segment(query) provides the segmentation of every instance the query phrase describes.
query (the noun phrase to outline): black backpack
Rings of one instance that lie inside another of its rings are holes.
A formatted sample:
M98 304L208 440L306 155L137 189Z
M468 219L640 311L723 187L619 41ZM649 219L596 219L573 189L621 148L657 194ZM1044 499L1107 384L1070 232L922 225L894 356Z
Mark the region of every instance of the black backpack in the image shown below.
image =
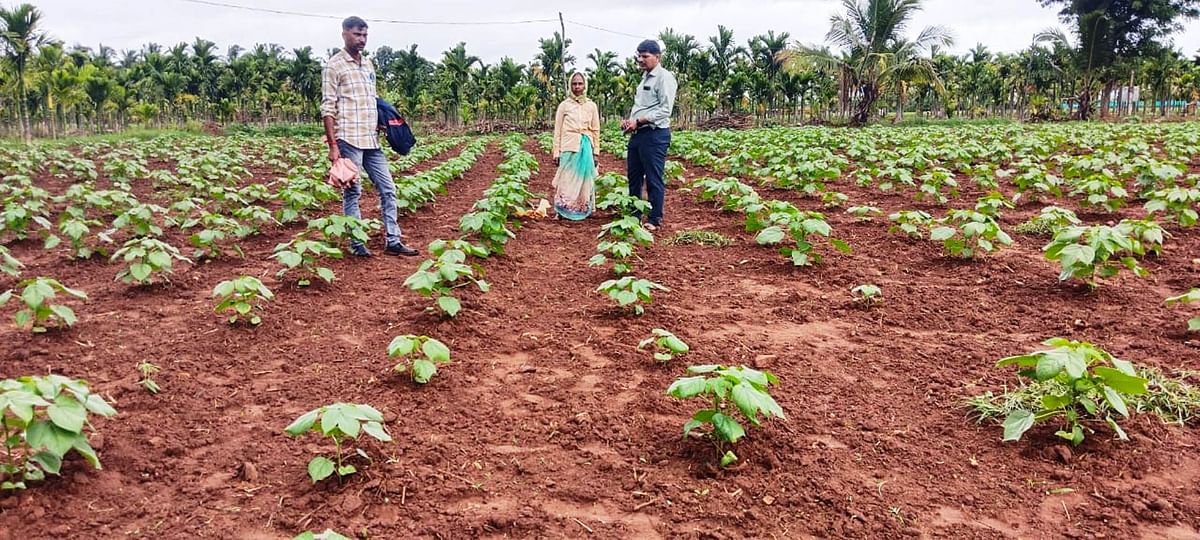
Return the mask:
M387 140L392 149L401 155L408 155L416 143L416 139L410 127L404 118L393 105L381 98L377 97L378 124L385 128Z

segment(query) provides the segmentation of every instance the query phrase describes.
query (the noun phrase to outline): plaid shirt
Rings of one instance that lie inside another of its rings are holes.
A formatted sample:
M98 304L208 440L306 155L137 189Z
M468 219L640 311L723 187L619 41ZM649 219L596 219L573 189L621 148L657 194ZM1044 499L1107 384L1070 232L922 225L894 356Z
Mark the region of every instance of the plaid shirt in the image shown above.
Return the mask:
M376 149L380 147L377 131L376 75L372 62L364 56L361 67L344 49L331 58L323 70L322 79L322 99L320 108L322 117L333 117L336 122L336 138L361 149Z

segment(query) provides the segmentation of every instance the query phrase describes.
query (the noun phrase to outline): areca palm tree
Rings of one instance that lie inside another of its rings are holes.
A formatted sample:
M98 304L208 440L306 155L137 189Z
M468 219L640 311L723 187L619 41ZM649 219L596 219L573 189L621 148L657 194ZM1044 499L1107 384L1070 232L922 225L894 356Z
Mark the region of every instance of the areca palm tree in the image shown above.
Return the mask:
M460 42L454 47L444 52L441 67L447 75L450 83L449 92L454 110L452 116L455 123L459 123L462 90L470 79L471 68L482 61L477 57L466 53L466 42Z
M716 68L717 86L719 87L730 74L735 60L745 55L747 51L744 47L737 45L734 39L733 31L722 25L717 26L717 35L709 37L709 47L707 51Z
M12 8L0 7L0 42L5 56L12 65L18 93L18 105L23 137L27 143L32 139L28 107L28 92L25 78L28 61L39 48L50 41L41 27L41 12L31 4L22 4Z
M827 41L844 49L839 57L811 46L799 45L782 55L790 69L802 69L814 64L843 77L844 83L852 92L855 101L851 125L865 125L870 118L876 103L885 87L918 77L937 82L939 77L929 56L923 53L935 44L950 45L953 41L948 30L936 26L923 28L914 39L904 39L903 34L912 18L921 8L921 0L843 0L844 14L836 14L831 19L831 27L826 36Z

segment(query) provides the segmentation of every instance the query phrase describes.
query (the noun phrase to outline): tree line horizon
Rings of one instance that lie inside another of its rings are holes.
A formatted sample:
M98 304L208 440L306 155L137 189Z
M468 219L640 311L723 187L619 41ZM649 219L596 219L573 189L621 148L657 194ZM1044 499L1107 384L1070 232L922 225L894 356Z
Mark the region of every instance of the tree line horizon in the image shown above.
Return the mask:
M1049 28L1031 37L1031 45L1016 52L993 52L980 43L960 56L945 51L956 39L951 30L940 26L909 29L924 0L842 0L842 12L831 17L824 43L795 42L789 32L773 30L739 39L734 30L718 24L714 35L701 38L665 27L657 36L663 46L663 62L680 80L675 114L681 126L695 126L719 115L747 115L758 125L817 123L860 125L912 115L931 118L1006 118L1018 120L1084 120L1122 115L1194 116L1200 95L1200 51L1191 58L1171 44L1170 36L1200 14L1200 0L1027 0L1058 8L1063 28ZM119 53L110 47L67 46L49 36L41 12L29 3L0 9L0 134L27 138L120 130L132 126L170 127L192 122L269 123L317 122L324 59L311 46L288 49L273 43L229 47L221 54L214 42L198 37L169 47L153 43ZM527 128L544 126L565 94L565 73L572 65L589 76L589 94L607 120L627 113L640 72L633 58L602 49L575 50L573 41L557 32L538 39L538 50L526 63L507 56L490 65L471 53L463 41L431 60L422 55L416 43L405 48L379 47L369 52L377 71L379 93L413 119L452 126L495 123ZM1130 100L1131 87L1141 94Z

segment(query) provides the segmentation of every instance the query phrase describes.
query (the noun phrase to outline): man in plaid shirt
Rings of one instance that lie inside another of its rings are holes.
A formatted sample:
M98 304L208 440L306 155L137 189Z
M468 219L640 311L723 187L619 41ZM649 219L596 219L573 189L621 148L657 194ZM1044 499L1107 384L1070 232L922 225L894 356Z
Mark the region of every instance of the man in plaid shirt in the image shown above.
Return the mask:
M327 62L322 75L322 99L320 107L331 163L342 157L350 158L360 170L364 170L380 195L381 212L386 232L386 254L412 256L418 255L418 251L403 244L397 218L396 190L377 133L376 75L371 60L361 57L367 41L368 27L363 19L353 16L344 20L342 24L344 47ZM359 202L362 188L358 182L343 190L343 211L347 216L361 217ZM363 243L352 242L350 248L353 255L368 258L372 254Z

